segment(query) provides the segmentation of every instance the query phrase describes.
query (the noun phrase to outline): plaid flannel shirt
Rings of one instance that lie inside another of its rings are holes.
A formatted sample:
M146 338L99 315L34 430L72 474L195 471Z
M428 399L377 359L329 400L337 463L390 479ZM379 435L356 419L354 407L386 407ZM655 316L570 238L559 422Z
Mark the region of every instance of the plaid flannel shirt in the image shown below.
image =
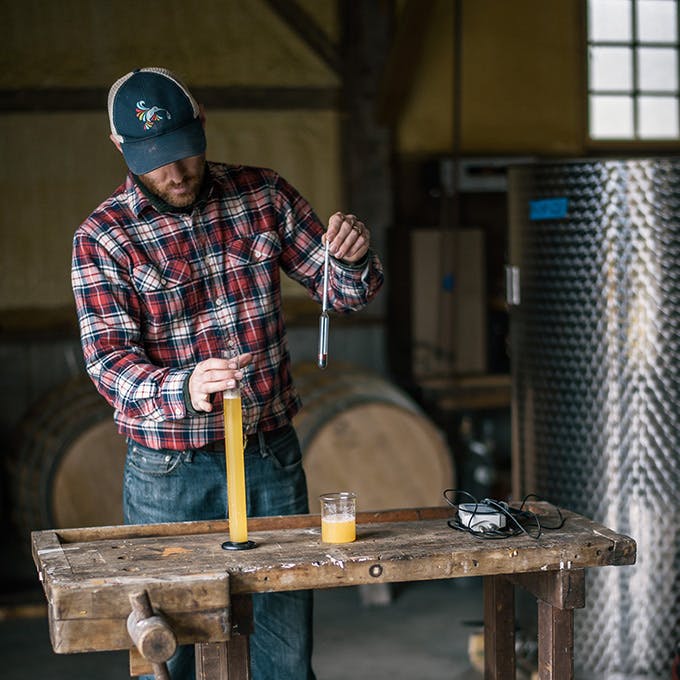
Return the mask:
M245 433L285 426L301 405L292 383L289 358L281 309L280 270L302 284L318 302L321 298L324 254L321 238L324 228L306 201L280 176L268 169L207 163L209 191L190 213L159 212L130 177L76 230L73 249L72 280L87 371L99 391L114 408L114 417L120 433L150 448L193 449L224 437L221 400L216 399L212 413L190 414L182 394L185 382L197 363L207 358L223 356L223 351L250 352L254 357L241 382ZM342 313L362 308L377 293L383 279L381 263L371 252L364 266L351 266L330 258L328 306Z

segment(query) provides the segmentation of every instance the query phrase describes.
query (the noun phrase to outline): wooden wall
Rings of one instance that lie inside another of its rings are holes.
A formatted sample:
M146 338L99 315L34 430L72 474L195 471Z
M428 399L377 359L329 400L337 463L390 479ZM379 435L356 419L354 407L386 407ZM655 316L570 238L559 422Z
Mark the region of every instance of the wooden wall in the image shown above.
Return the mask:
M379 250L383 249L391 205L388 141L367 112L379 73L380 55L386 51L392 0L293 0L148 0L144 4L121 0L0 0L0 201L0 331L0 511L1 528L10 514L7 490L15 484L4 458L19 447L18 424L42 404L52 389L62 390L65 381L83 371L70 284L71 239L83 219L123 181L127 169L110 141L106 105L108 87L122 74L140 66L161 65L178 72L206 108L209 159L273 167L301 191L324 221L335 210L360 213L371 226ZM333 320L330 341L331 358L385 373L384 332L378 300L365 319ZM296 283L284 280L284 299L293 362L316 358L319 308ZM35 576L29 560L6 560L5 568ZM17 575L0 570L5 584Z
M450 0L435 0L423 4L429 13L423 29L425 35L415 43L419 49L410 55L405 75L409 85L405 98L394 104L400 108L396 117L398 148L401 153L450 153L454 147L455 55L460 54L460 90L459 94L460 152L469 155L577 155L584 152L584 68L583 13L585 3L580 0L461 0L460 5L459 45L455 45L454 2ZM403 50L415 41L406 33ZM402 12L408 12L408 2Z
M204 0L200 3L160 0L138 4L122 1L65 0L53 3L42 0L2 1L0 89L4 105L0 117L0 154L3 158L0 199L5 207L0 213L0 310L68 306L72 302L69 277L71 237L76 227L124 178L125 166L108 139L106 93L113 80L138 66L161 65L169 67L208 99L208 154L211 159L273 166L308 198L322 218L342 207L339 136L340 119L336 105L340 76L302 41L265 0ZM308 0L299 3L331 40L338 40L338 16L334 0Z
M71 236L79 223L124 177L125 165L109 141L105 104L108 87L118 76L140 65L163 64L177 71L207 104L209 158L274 167L302 191L323 219L336 209L350 209L368 218L384 259L394 240L407 242L398 230L403 224L433 226L442 212L419 177L421 160L458 152L468 155L581 155L584 151L583 56L583 0L296 0L204 0L197 4L171 0L151 0L140 7L124 0L66 0L59 2L2 0L0 67L0 197L5 207L0 213L0 330L74 327L70 277ZM501 247L488 258L495 270L502 258L503 202L497 200L495 213L476 217L479 205L471 201L465 219L471 225L488 223L491 237ZM384 45L384 66L373 54L373 81L361 80L363 51L377 40L386 40L385 28L394 9L394 29ZM305 305L306 295L296 284L285 282L284 295L295 319L299 307L308 325L314 310ZM394 283L398 308L408 296L409 275L398 262L393 272L388 270L388 291ZM372 327L369 338L358 337L351 345L381 348L381 331ZM378 127L380 121L383 138L355 135L359 121ZM391 194L392 158L402 182L395 200ZM312 325L296 346L313 347ZM400 318L388 333L393 338L404 335ZM384 295L372 306L373 313L384 314ZM371 354L366 363L386 366L385 358ZM359 24L346 21L349 9L364 19ZM490 271L490 287L501 278Z
M71 304L69 273L70 243L74 228L122 178L125 168L107 138L106 89L116 77L139 65L162 64L174 69L207 98L209 157L216 159L273 166L298 187L323 217L345 205L341 133L344 117L341 70L351 55L341 55L339 69L308 45L273 8L294 4L315 21L329 45L337 46L341 31L340 10L347 0L299 0L296 4L256 0L205 0L197 5L176 0L151 0L140 7L124 1L65 0L61 2L1 0L3 15L0 60L0 150L3 160L0 193L5 208L0 215L0 310L65 307ZM460 152L469 155L578 155L584 152L582 0L462 0L459 43L455 43L454 0L403 0L397 2L392 67L386 65L384 81L399 80L400 87L383 95L386 125L393 128L397 155L406 157L452 153L454 146L455 101L454 56L460 53ZM387 0L370 1L388 7Z
M0 356L6 369L0 373L0 431L5 441L22 414L46 392L82 369L70 282L71 243L74 231L84 218L122 182L127 168L110 141L106 104L108 88L119 76L139 66L161 65L177 71L207 108L208 158L275 168L304 194L324 221L334 210L351 210L343 169L348 138L346 110L340 93L354 81L339 56L341 42L356 14L335 0L201 0L200 4L171 0L151 0L142 4L121 0L66 0L62 2L0 0L3 20L0 24L0 199L4 207L0 213ZM294 361L315 357L318 307L297 284L284 278L284 293L291 319L315 316L290 335ZM338 323L331 339L335 359L354 360L377 368L384 367L381 325L359 325L349 338L341 337ZM386 218L373 212L378 239Z

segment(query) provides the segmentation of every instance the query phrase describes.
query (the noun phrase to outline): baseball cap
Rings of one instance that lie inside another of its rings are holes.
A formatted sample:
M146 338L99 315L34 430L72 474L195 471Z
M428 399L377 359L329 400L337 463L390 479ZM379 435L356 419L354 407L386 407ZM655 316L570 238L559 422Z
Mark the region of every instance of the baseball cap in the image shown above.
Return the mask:
M134 174L145 174L157 168L181 159L202 154L206 148L206 140L196 101L180 80L168 69L149 67L135 70L118 79L111 87L108 98L108 109L111 131L121 146L122 153L129 168Z

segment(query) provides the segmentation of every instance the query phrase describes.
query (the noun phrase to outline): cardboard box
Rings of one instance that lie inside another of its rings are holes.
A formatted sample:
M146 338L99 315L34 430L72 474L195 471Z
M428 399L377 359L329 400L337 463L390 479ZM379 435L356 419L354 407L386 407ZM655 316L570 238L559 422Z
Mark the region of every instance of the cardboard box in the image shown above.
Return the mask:
M484 236L482 229L460 228L456 229L417 229L412 231L411 254L412 288L411 295L414 377L421 378L442 375L474 374L485 373L487 369L487 341Z

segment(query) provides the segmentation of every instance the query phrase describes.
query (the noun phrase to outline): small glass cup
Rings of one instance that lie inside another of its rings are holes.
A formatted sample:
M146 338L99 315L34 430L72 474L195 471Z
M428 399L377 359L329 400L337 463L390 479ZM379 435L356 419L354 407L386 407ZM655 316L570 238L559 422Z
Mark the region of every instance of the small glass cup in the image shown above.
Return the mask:
M344 543L353 542L356 538L356 494L352 492L336 492L320 495L321 511L321 541L327 543Z

